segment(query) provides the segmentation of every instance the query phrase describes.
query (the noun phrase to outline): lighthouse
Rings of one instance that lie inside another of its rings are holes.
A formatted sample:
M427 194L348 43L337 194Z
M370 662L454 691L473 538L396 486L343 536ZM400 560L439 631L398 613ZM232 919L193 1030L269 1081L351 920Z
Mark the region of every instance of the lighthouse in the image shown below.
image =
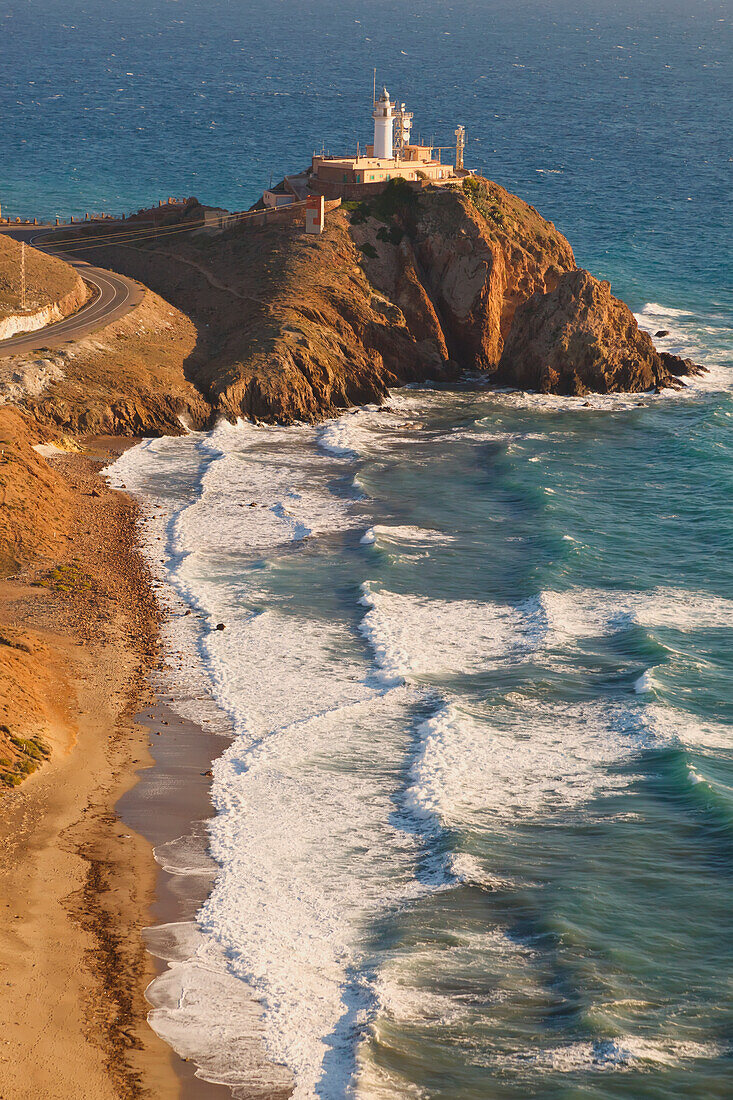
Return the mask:
M374 157L380 160L392 160L394 155L393 150L393 135L396 104L391 102L389 94L385 87L378 100L375 101L373 116L374 120L374 138L373 153Z
M355 141L356 152L332 155L324 150L319 154L314 152L306 183L309 193L323 195L326 201L338 199L360 200L387 187L393 179L400 178L414 185L414 190L451 183L470 174L461 164L457 167L441 160L442 149L447 147L412 142L413 114L402 101L393 100L385 87L378 96L375 69L372 99L374 130L373 144L362 145ZM460 127L456 147L460 161L465 141L465 133Z

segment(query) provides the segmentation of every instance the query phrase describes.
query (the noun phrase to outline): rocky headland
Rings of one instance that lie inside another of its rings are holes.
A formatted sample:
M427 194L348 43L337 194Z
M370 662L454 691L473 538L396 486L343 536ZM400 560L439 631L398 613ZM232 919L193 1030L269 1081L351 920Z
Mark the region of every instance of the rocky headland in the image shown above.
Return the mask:
M610 283L596 279L584 269L564 273L548 293L536 292L519 307L504 345L495 378L499 382L545 393L584 395L590 393L637 392L682 386L681 376L700 373L702 369L691 361L655 349L649 334L640 329L629 308L611 294Z
M488 180L471 177L456 185L415 190L399 179L372 199L329 211L323 236L307 236L297 222L245 220L225 230L202 228L204 208L195 200L167 216L161 235L150 234L144 214L129 226L125 243L108 244L109 227L73 227L74 252L133 277L149 288L130 314L60 350L0 360L0 482L4 506L0 524L0 573L58 568L66 550L68 517L78 506L60 473L32 445L39 442L75 449L80 438L174 434L242 416L285 424L323 419L355 404L383 401L391 387L417 380L452 380L468 369L501 384L557 394L652 390L684 384L682 378L699 370L691 361L660 352L608 285L577 266L569 242L529 204ZM60 258L26 246L26 304L33 309L70 311L82 303L88 291L76 271ZM20 244L0 234L0 319L17 316ZM0 725L0 778L13 783L44 760L42 750L13 743ZM13 721L26 741L43 728L43 716L33 702L17 697ZM10 631L0 649L0 662L9 671L34 662ZM65 578L53 575L50 588L65 587Z
M241 416L281 423L321 419L356 404L383 400L390 387L418 380L448 380L465 371L479 371L501 384L558 393L634 391L681 384L680 378L697 370L693 363L658 353L625 305L612 295L609 286L578 268L567 239L531 206L493 182L471 176L460 185L415 191L398 179L371 201L345 204L328 214L323 236L306 236L298 224L242 222L226 230L198 229L114 245L94 245L92 228L86 258L141 280L187 320L195 334L193 345L177 364L177 398L164 416L159 404L170 388L156 385L155 355L128 411L122 386L115 390L116 402L104 401L105 386L96 388L93 411L67 399L67 381L53 382L34 406L34 416L74 430L160 431L178 417L197 425ZM200 223L204 210L194 199L178 216L181 225Z

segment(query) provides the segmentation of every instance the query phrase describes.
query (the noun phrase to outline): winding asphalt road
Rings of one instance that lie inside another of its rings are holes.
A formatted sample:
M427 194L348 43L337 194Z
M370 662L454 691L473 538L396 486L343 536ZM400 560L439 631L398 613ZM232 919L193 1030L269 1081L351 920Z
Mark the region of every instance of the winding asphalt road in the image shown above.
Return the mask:
M132 280L107 270L95 267L83 260L54 251L53 255L58 255L77 270L82 278L97 291L95 296L74 314L60 321L29 333L21 333L0 342L0 358L31 353L40 349L51 349L74 342L124 316L142 301L145 292L143 288ZM37 227L32 229L15 229L8 227L0 230L15 239L31 243L40 235ZM36 242L33 246L43 250L42 245Z

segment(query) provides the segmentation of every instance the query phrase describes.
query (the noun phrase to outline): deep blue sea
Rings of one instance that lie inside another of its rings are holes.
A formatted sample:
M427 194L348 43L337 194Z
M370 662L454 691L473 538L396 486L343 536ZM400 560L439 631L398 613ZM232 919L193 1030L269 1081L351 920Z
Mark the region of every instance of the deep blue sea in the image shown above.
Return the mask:
M173 193L242 210L274 179L307 163L314 148L343 149L369 140L372 73L415 112L415 130L448 146L458 121L468 128L467 162L533 203L568 235L580 264L608 279L663 348L690 355L710 370L680 395L578 399L491 392L477 383L401 390L385 411L359 410L317 428L220 425L211 432L146 442L125 454L110 474L141 498L146 547L171 613L164 634L171 662L163 682L181 711L236 735L214 767L210 844L221 871L196 922L160 932L158 949L172 964L150 991L153 1026L210 1079L229 1083L240 1098L293 1082L298 1100L520 1100L722 1100L733 1093L733 908L733 303L731 297L731 4L715 0L630 2L270 3L11 0L0 9L0 201L8 212L34 216L134 209ZM200 869L185 839L157 856L180 873ZM253 1063L253 1034L279 1069Z

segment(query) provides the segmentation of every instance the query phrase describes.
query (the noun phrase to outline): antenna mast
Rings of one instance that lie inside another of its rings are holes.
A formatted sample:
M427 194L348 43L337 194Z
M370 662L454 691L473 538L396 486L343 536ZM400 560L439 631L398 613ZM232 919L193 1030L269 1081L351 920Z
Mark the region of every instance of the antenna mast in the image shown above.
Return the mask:
M459 125L455 131L456 143L455 170L462 170L464 166L465 131L464 125Z
M375 107L376 105L376 66L373 71L373 103Z

